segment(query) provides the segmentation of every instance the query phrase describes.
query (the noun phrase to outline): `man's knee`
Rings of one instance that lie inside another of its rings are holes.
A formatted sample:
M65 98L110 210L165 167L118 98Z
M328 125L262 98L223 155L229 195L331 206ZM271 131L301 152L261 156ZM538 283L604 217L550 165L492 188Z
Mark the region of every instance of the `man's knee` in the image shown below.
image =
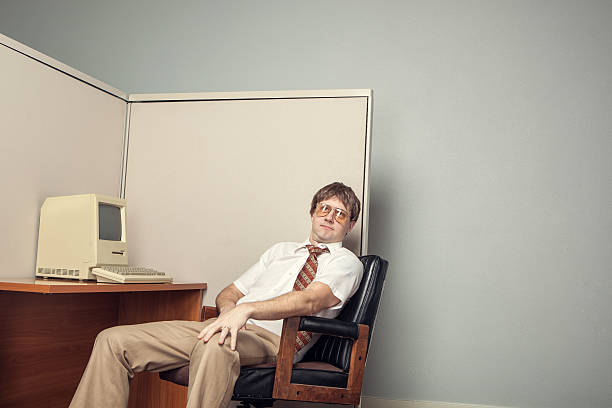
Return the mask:
M215 333L209 340L209 341L205 343L201 340L196 343L190 355L190 359L201 358L205 355L209 356L212 355L218 356L222 356L226 358L239 358L237 352L231 350L230 343L230 336L226 337L224 344L219 344L220 333Z
M98 333L94 345L94 349L100 349L104 351L109 351L117 353L120 352L126 336L125 330L121 326L116 326L105 329Z

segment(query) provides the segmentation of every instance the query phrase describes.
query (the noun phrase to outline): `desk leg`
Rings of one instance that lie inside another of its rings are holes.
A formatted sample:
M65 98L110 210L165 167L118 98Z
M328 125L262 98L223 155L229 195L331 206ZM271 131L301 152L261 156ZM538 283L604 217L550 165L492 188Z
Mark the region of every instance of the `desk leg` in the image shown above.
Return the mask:
M135 324L155 321L174 320L185 320L198 321L200 317L203 291L199 289L188 291L145 292L120 294L118 324ZM160 380L157 373L137 373L130 385L130 393L129 408L160 408L185 407L187 394L186 388L169 382Z

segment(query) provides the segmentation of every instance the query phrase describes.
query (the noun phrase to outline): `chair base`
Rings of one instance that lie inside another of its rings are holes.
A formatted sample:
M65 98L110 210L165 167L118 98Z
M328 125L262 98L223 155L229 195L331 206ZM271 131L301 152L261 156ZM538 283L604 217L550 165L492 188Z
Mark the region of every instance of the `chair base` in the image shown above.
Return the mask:
M268 408L273 406L274 400L264 401L246 401L242 400L238 406L238 408Z

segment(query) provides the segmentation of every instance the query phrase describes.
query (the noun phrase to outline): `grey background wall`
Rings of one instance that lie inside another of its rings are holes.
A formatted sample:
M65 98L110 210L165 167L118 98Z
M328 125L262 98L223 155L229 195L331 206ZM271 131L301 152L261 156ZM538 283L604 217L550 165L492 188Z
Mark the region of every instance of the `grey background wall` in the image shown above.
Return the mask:
M527 407L612 407L612 190L612 24L611 1L403 1L371 2L349 1L224 1L0 1L0 32L129 93L291 89L374 88L374 105L371 181L370 251L391 260L390 277L367 368L364 394L394 399L447 401Z

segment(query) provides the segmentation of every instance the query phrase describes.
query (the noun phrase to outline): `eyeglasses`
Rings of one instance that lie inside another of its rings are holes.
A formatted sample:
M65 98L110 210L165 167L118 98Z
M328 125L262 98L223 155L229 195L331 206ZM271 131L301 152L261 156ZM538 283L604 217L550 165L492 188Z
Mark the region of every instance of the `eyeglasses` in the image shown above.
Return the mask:
M350 218L348 212L340 208L334 207L330 205L323 203L318 203L315 211L315 215L321 217L327 216L329 213L333 211L333 217L337 222L341 224L345 224Z

